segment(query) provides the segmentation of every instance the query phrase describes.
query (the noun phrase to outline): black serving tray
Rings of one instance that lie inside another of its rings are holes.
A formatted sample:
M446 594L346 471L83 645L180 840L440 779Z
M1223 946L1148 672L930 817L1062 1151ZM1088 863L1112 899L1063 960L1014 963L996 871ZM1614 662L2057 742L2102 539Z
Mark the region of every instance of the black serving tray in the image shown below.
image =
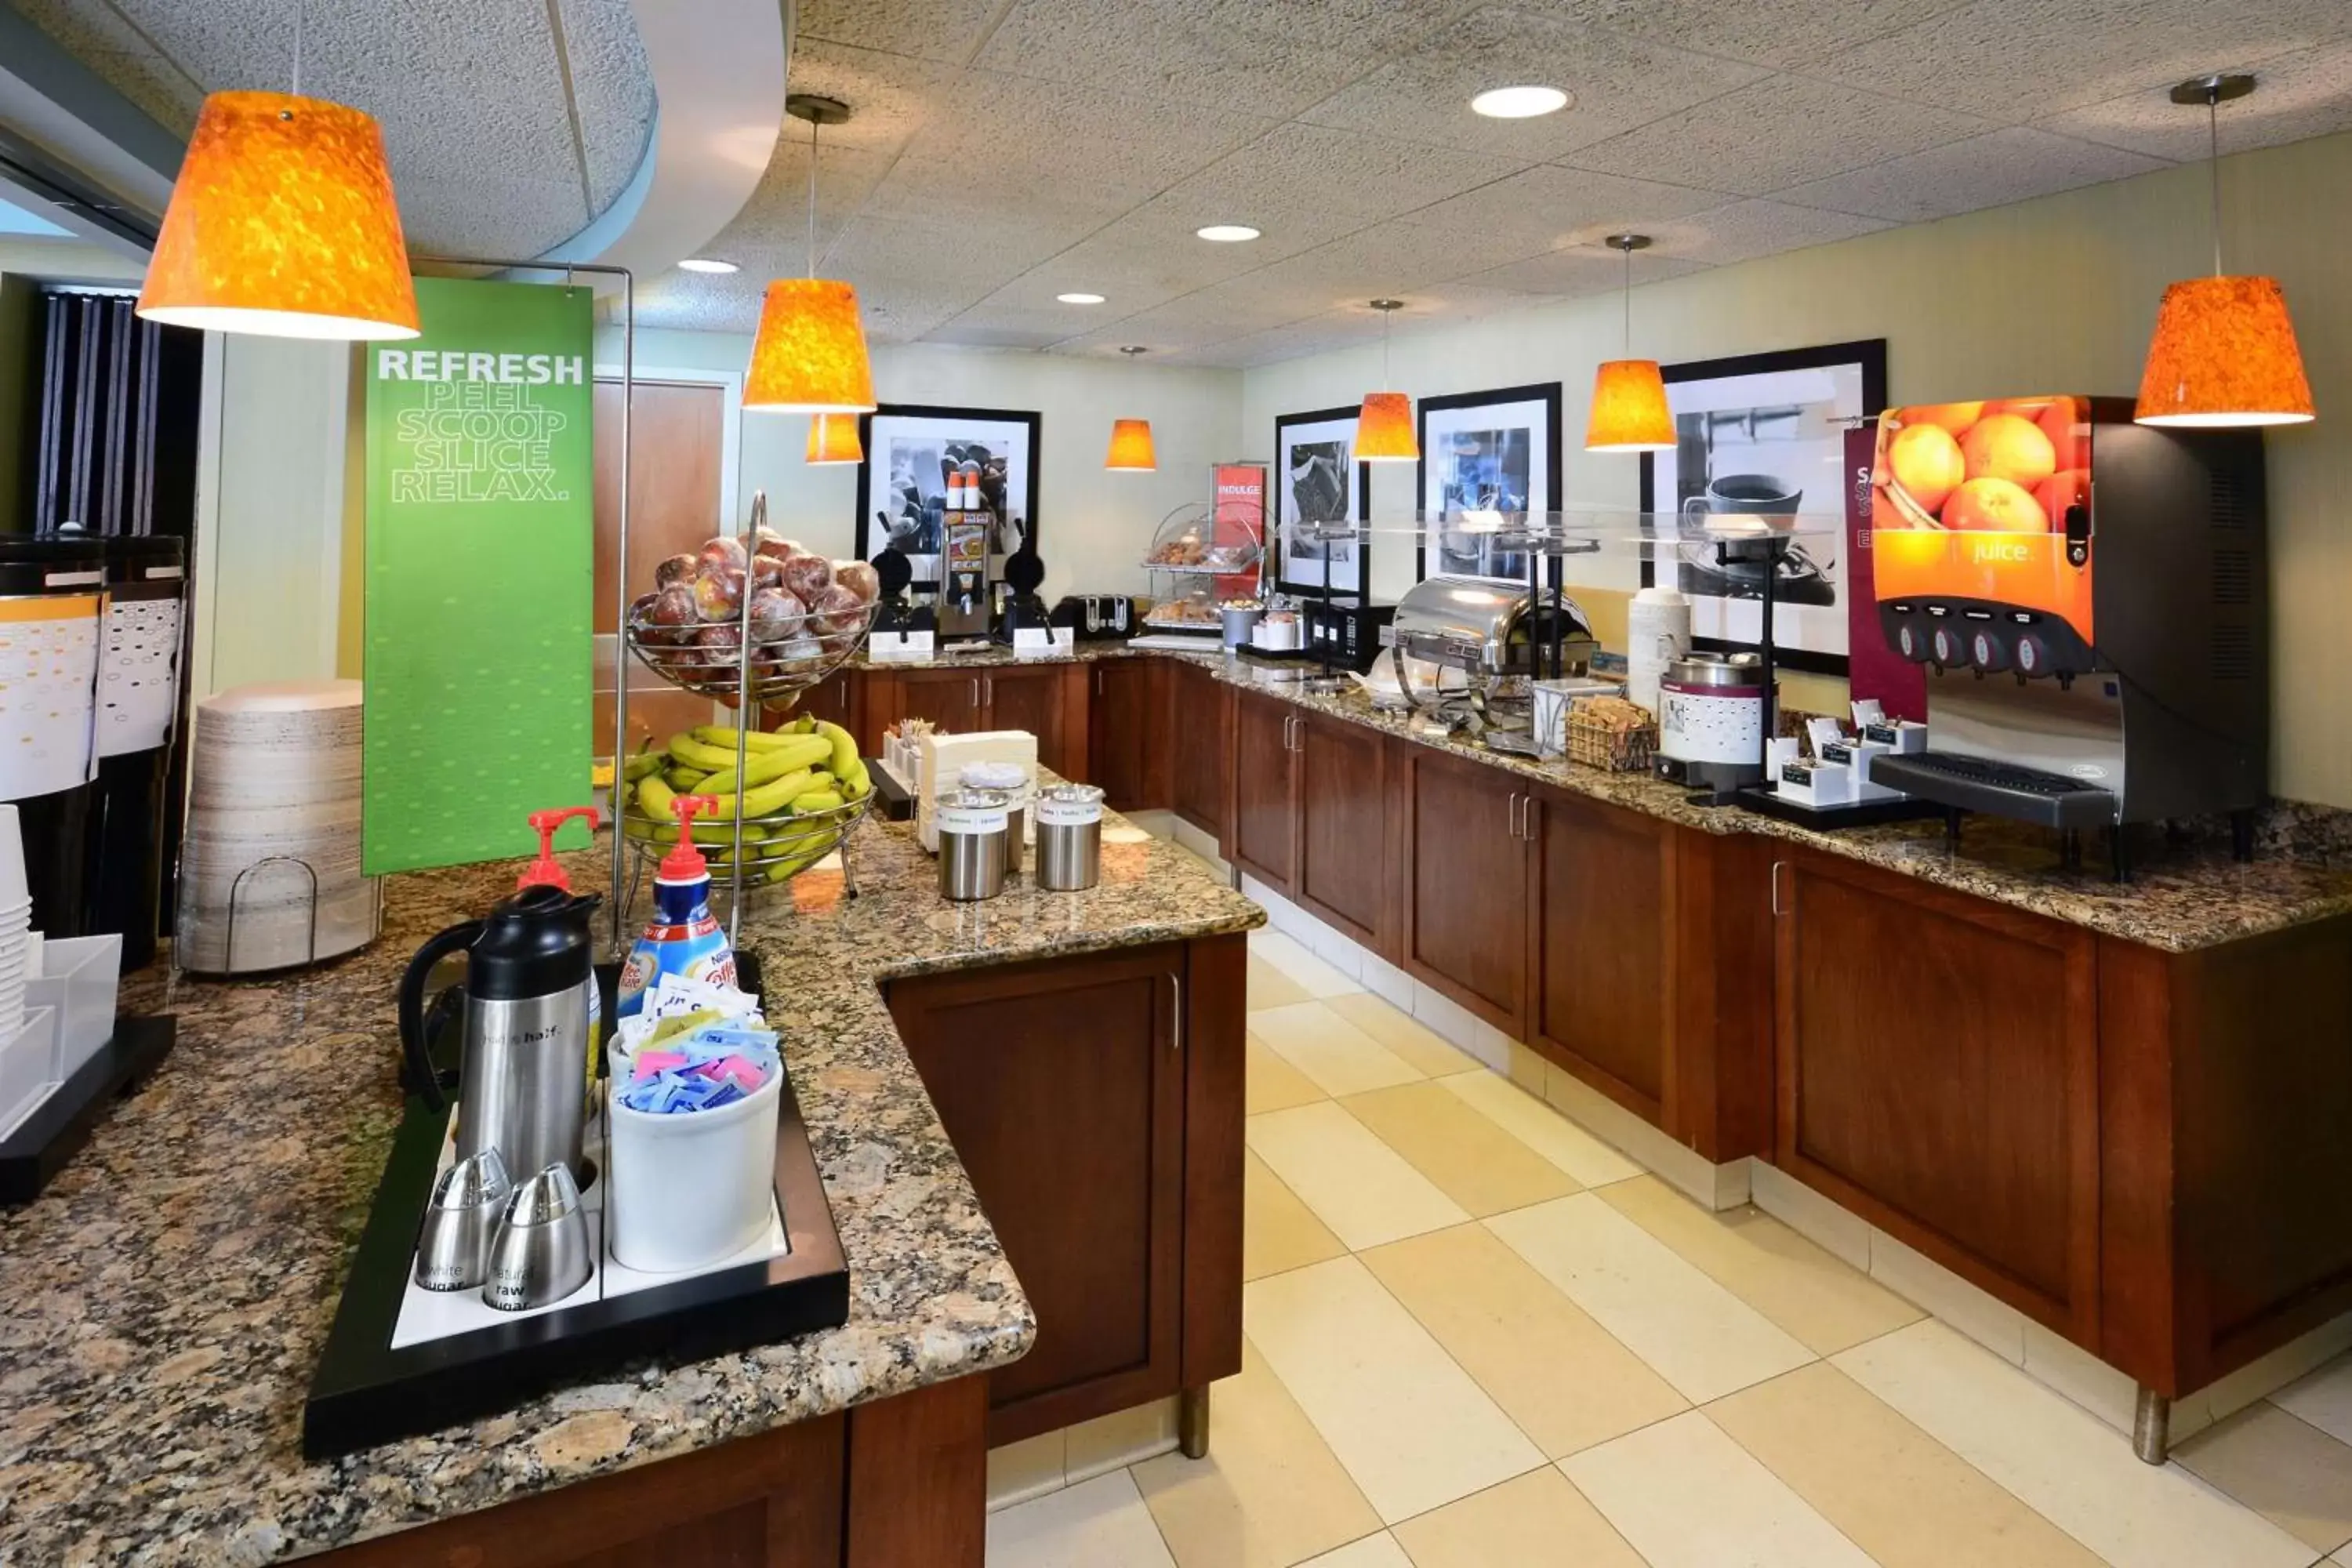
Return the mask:
M112 1037L28 1116L0 1145L0 1205L29 1204L88 1141L96 1124L119 1098L131 1091L152 1072L175 1044L176 1024L172 1014L118 1018Z
M1913 797L1851 803L1817 807L1778 796L1769 784L1749 784L1739 786L1734 798L1739 807L1778 819L1822 830L1871 826L1940 817L1948 814L1942 805Z
M674 1282L394 1349L391 1342L413 1267L415 1247L446 1131L447 1117L412 1097L398 1130L304 1406L301 1446L306 1459L318 1460L499 1413L557 1384L595 1376L636 1360L689 1361L751 1348L846 1321L849 1273L788 1070L779 1109L773 1190L790 1247L783 1256L683 1278Z

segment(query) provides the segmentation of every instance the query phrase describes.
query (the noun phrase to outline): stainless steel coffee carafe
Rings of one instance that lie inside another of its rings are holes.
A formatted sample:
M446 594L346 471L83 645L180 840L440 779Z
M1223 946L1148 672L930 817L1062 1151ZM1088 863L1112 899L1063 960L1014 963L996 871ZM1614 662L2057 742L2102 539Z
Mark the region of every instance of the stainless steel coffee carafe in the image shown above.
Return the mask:
M501 903L486 919L456 925L430 939L412 959L398 993L400 1028L412 1081L435 1110L446 1105L425 1041L425 983L436 963L462 950L467 955L456 1152L460 1161L492 1148L519 1183L560 1162L583 1187L590 1179L583 1153L590 1026L586 996L593 954L588 916L601 900L543 885L528 888Z

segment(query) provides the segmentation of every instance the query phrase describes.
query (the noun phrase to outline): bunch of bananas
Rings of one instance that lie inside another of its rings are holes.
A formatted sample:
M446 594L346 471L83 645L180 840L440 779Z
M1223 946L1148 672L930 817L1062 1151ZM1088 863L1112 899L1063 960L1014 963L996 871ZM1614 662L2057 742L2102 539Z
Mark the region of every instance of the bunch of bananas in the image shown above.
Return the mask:
M690 832L717 869L731 869L739 816L746 874L769 882L785 879L828 854L838 841L843 809L863 799L872 790L868 772L848 731L804 715L782 730L744 733L714 724L671 735L660 750L649 748L630 758L624 768L622 829L629 837L657 843L673 841L677 828L671 802L686 793L716 798L717 811L694 822ZM738 774L739 740L744 756Z

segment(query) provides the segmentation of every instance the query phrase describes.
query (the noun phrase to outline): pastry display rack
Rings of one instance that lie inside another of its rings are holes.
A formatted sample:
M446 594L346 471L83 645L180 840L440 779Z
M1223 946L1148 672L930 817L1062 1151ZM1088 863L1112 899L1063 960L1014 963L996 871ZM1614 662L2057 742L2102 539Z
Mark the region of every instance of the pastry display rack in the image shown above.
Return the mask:
M619 560L622 641L632 655L668 683L723 703L738 714L734 773L742 778L751 757L748 735L761 708L790 708L802 693L826 679L863 647L880 606L878 595L854 610L755 615L759 595L745 590L735 620L677 625L655 620L657 595L634 595L625 534ZM695 834L714 874L728 888L730 942L740 946L742 905L747 889L783 882L839 849L843 856L845 889L856 893L846 841L872 801L871 785L863 796L835 809L799 816L784 813L722 817ZM625 758L615 756L614 773L615 834L611 873L611 941L616 955L627 952L627 911L645 873L677 838L676 822L656 826L627 805ZM766 530L767 506L764 490L754 492L749 521L737 536L747 562L755 558ZM629 681L615 680L614 737L626 738Z
M1159 526L1142 564L1156 579L1152 607L1142 619L1149 630L1222 637L1222 606L1227 600L1263 601L1264 533L1260 522L1228 507L1222 513L1209 503L1184 503L1169 513Z

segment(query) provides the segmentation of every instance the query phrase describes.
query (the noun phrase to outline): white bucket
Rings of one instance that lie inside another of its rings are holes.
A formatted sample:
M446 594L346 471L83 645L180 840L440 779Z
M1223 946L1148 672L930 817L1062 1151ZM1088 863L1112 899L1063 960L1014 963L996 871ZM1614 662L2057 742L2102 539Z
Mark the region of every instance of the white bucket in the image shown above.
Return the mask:
M719 1110L662 1114L634 1110L620 1102L617 1074L608 1101L607 1245L616 1262L645 1273L676 1273L708 1268L752 1245L769 1227L772 1218L775 1148L782 1073L781 1068L757 1091Z

